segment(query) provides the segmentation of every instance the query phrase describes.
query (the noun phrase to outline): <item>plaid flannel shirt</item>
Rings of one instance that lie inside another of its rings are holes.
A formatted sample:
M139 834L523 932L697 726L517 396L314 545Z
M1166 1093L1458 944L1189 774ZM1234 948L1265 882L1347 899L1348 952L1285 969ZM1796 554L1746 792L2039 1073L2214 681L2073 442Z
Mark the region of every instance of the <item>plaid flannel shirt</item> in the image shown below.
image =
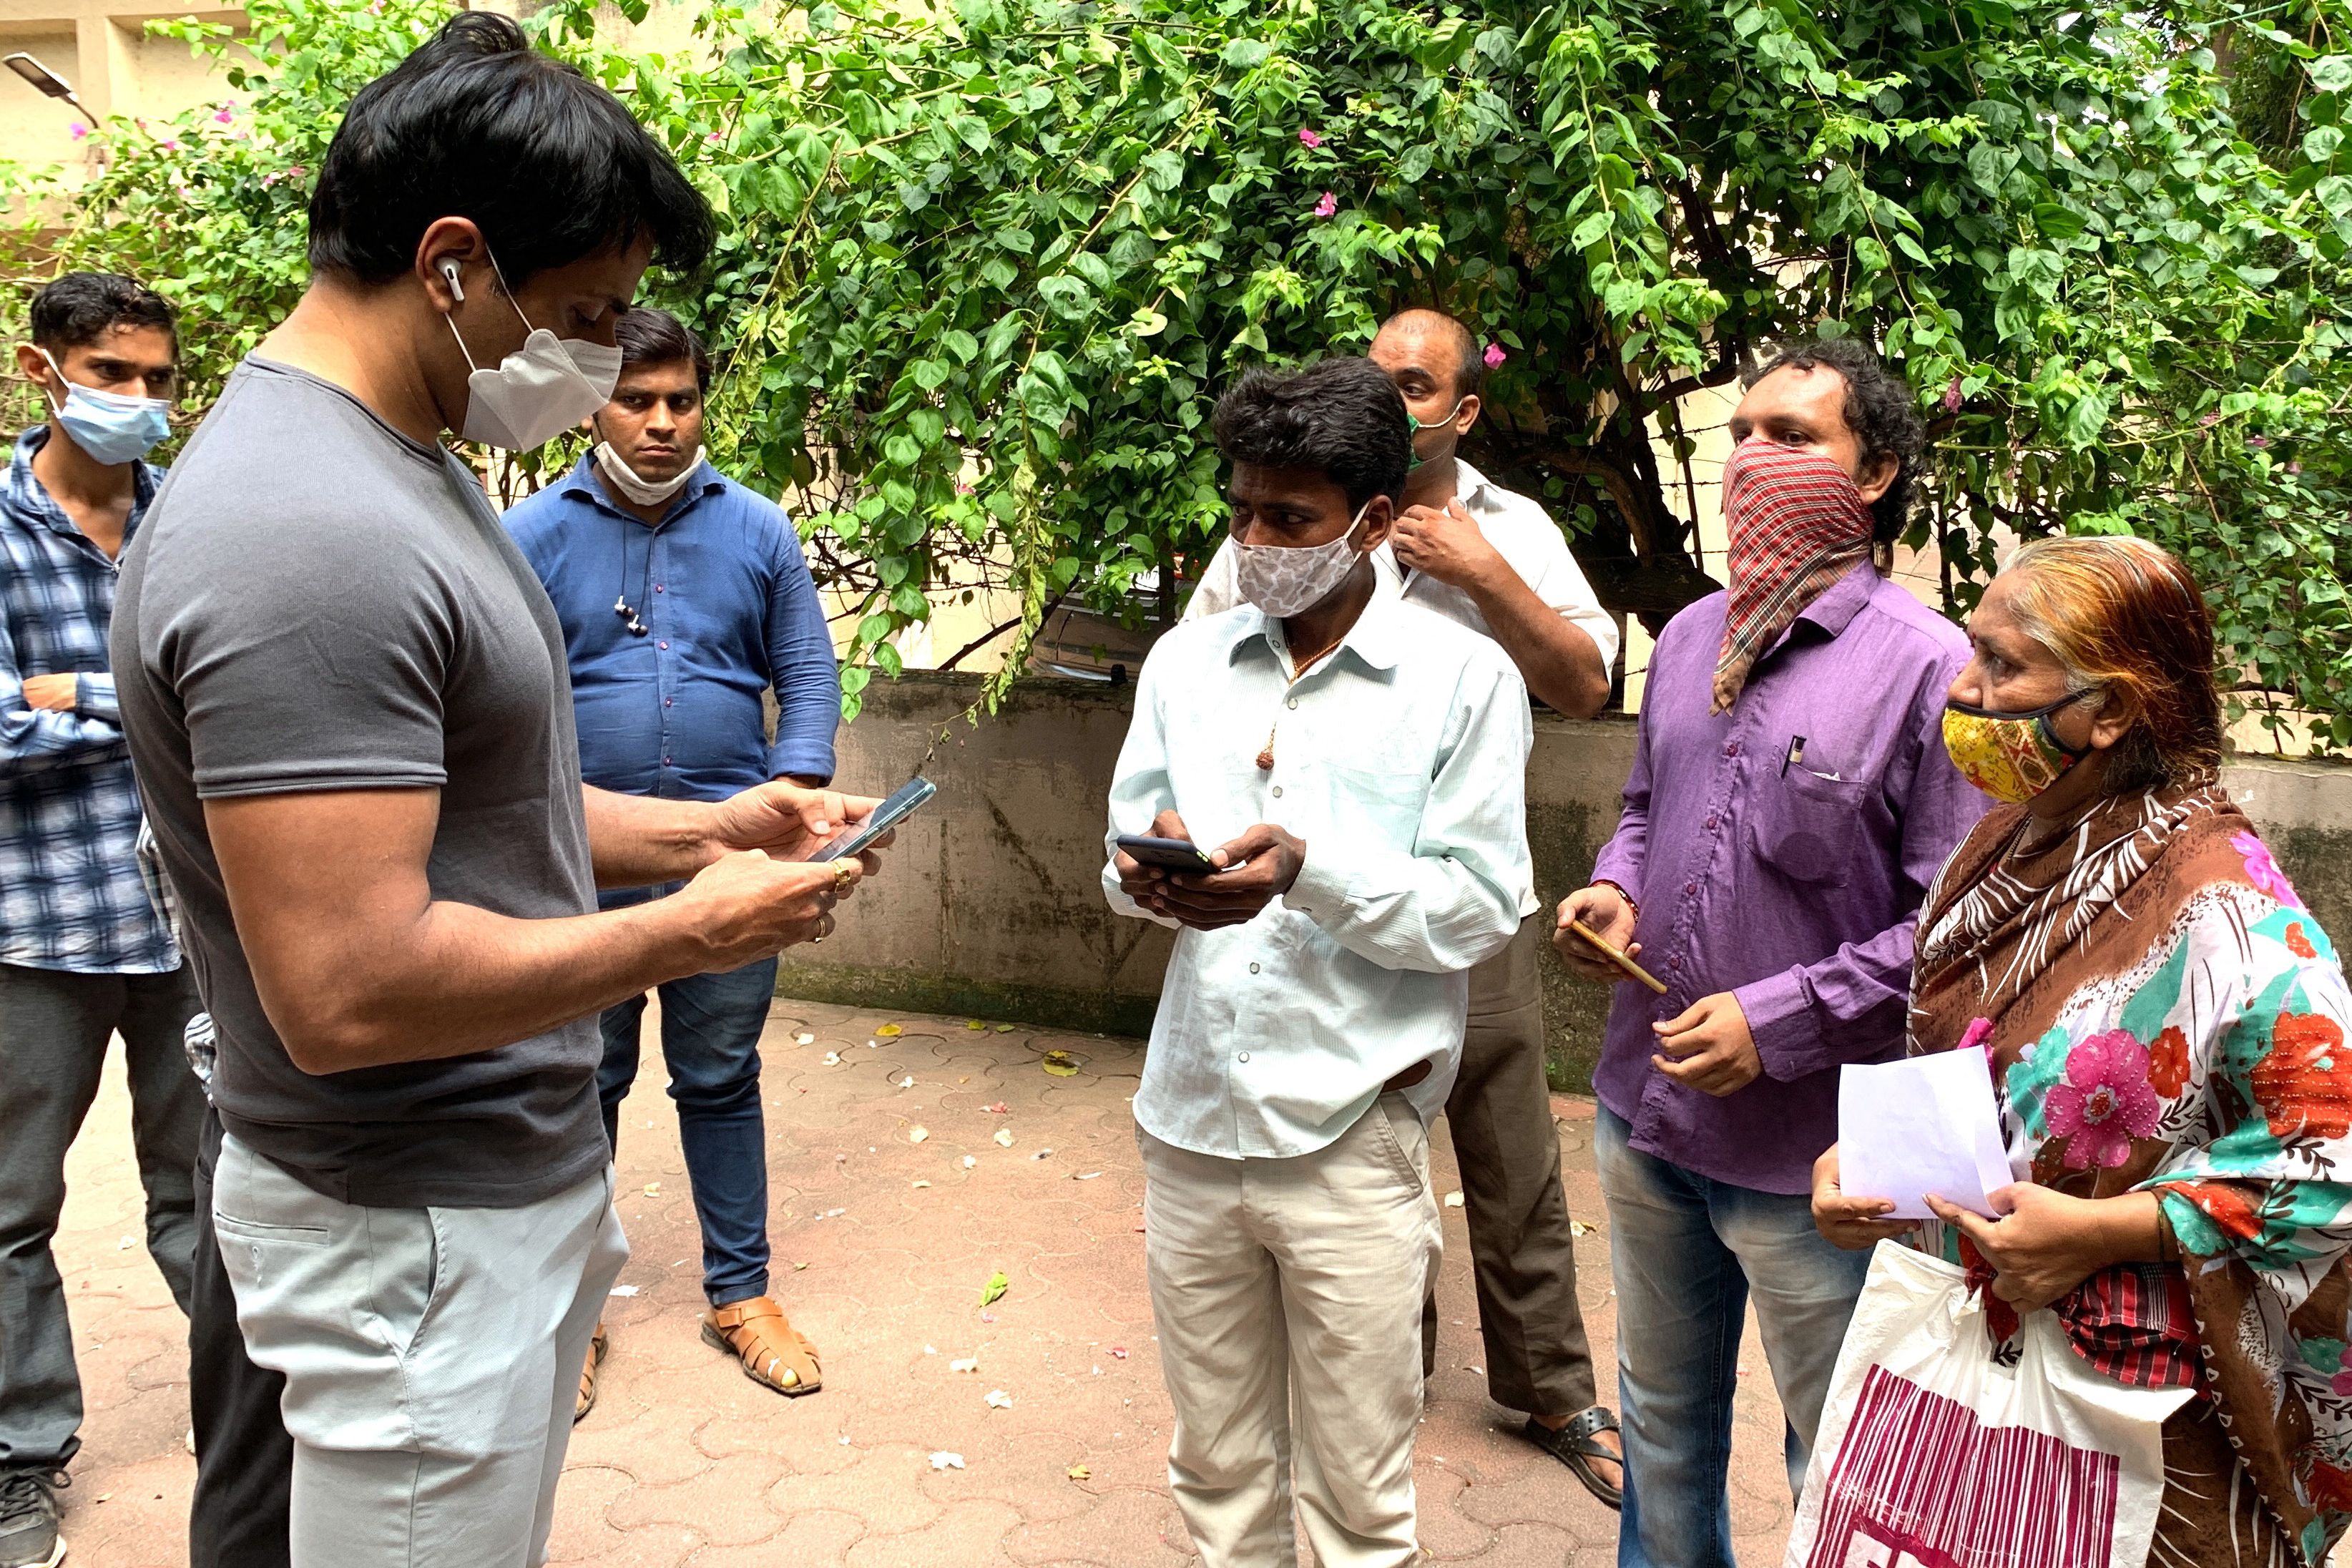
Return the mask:
M0 963L79 973L163 973L180 966L180 952L141 874L134 847L143 820L118 710L107 642L118 575L117 564L84 535L34 477L31 461L51 435L38 424L17 438L0 494ZM76 702L70 710L34 710L23 696L26 678L53 672L77 675ZM137 466L126 545L155 493L163 471L144 463Z

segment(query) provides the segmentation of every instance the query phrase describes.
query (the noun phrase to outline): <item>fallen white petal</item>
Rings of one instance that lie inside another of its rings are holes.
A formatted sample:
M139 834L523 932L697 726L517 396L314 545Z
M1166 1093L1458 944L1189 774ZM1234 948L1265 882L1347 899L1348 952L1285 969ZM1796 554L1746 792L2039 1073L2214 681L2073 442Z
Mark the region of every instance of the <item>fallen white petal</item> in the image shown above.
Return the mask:
M950 1468L962 1469L966 1468L963 1455L950 1451L933 1451L929 1458L933 1470L943 1471Z
M1001 1147L1011 1147L1014 1141L1014 1135L1010 1128L1001 1128L993 1134L993 1142ZM124 1245L128 1245L127 1237Z
M634 1284L615 1285L608 1292L609 1297L630 1298L639 1294L640 1287Z
M985 1397L985 1403L990 1408L1007 1409L1012 1407L1013 1400L1005 1391L1000 1389L991 1391Z

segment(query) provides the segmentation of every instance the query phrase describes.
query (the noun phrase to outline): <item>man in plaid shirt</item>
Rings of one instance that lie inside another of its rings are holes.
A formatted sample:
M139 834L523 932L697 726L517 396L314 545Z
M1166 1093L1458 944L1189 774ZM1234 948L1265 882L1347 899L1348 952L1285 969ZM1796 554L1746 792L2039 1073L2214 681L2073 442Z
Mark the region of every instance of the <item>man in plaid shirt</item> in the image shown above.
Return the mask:
M161 436L175 377L175 319L164 300L125 277L79 272L57 279L32 300L31 342L16 349L17 369L37 386L52 417L18 437L0 487L0 1568L56 1563L63 1555L55 1489L78 1448L82 1406L63 1287L49 1247L65 1195L64 1159L95 1096L110 1037L126 1041L136 1152L146 1194L148 1248L184 1310L194 1233L193 1170L205 1100L182 1048L183 1027L200 1006L193 978L136 863L142 813L119 717L107 646L120 557L163 477L141 458Z

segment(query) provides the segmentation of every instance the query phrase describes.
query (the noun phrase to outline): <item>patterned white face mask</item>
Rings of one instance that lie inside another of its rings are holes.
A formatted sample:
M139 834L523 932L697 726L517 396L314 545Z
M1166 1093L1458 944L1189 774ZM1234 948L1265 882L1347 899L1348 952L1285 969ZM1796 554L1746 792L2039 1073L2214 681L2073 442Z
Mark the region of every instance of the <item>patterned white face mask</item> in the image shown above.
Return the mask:
M1273 619L1284 619L1305 611L1332 593L1345 578L1360 552L1353 541L1370 502L1367 500L1342 535L1322 545L1291 547L1246 544L1234 541L1237 589L1242 597Z

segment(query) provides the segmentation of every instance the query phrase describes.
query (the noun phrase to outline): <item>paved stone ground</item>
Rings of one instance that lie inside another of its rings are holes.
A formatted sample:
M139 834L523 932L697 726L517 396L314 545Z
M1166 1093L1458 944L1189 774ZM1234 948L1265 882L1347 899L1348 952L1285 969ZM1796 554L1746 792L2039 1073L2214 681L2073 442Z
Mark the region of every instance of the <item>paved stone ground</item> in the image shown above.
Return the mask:
M1163 1483L1169 1418L1143 1279L1139 1174L1128 1113L1142 1057L1139 1043L782 1001L772 1013L765 1048L778 1296L827 1356L824 1391L794 1402L764 1392L698 1340L698 1243L668 1100L651 1065L624 1112L619 1191L635 1251L608 1318L614 1340L599 1408L576 1430L551 1552L556 1562L621 1568L916 1568L1098 1564L1105 1568L1172 1568L1196 1561ZM185 1453L184 1326L140 1245L139 1198L119 1058L68 1167L72 1191L59 1243L90 1407L66 1522L74 1562L90 1568L181 1568L193 1462ZM1440 1365L1417 1453L1423 1544L1433 1560L1497 1568L1598 1568L1613 1562L1614 1520L1555 1462L1517 1440L1517 1419L1486 1402L1462 1211L1447 1207ZM1736 1447L1733 1506L1742 1568L1777 1563L1790 1512L1778 1458L1780 1416L1751 1329ZM1606 1229L1590 1163L1591 1102L1557 1099L1572 1212L1597 1227L1581 1240L1582 1293L1598 1357L1614 1366ZM1433 1144L1439 1193L1456 1188L1442 1122ZM1043 1071L1045 1052L1061 1048L1081 1059L1075 1077ZM1010 1289L983 1310L982 1287L1001 1269ZM934 1469L939 1451L961 1454L962 1468Z

